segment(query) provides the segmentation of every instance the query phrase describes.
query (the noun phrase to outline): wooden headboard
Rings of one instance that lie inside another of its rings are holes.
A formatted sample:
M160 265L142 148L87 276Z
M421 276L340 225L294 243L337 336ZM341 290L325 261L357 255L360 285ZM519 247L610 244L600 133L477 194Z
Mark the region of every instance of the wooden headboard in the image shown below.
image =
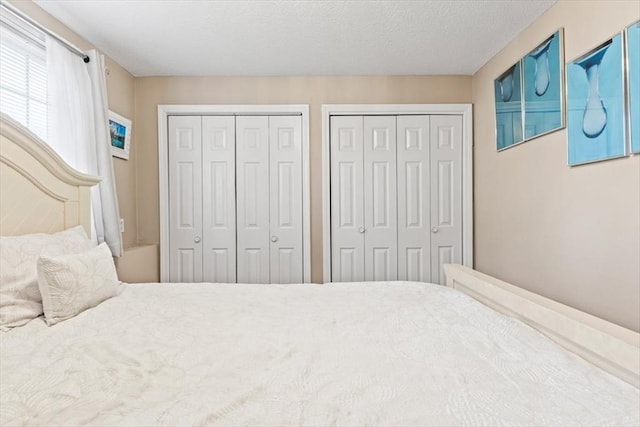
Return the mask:
M100 182L100 178L76 171L67 164L45 143L23 126L7 116L0 113L0 235L4 236L25 234L41 232L48 233L59 231L78 225L83 226L90 235L90 188Z

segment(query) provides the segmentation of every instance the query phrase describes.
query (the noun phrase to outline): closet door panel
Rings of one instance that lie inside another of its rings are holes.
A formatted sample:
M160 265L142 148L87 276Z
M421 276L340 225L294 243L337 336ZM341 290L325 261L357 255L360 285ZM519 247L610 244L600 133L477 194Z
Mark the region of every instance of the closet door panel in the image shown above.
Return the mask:
M430 177L429 169L430 161L429 126L430 119L427 115L419 116L397 116L397 122L398 190L397 194L398 204L398 280L431 282L430 239L430 187L429 183Z
M364 245L364 229L365 225L364 211L363 176L363 116L332 116L330 120L331 144L330 150L331 162L331 221L332 281L341 282L361 281L365 280Z
M446 282L442 265L446 263L461 263L462 259L462 126L462 116L431 116L431 127L430 131L431 147L431 192L431 281L445 286Z
M170 116L168 125L169 139L169 197L171 201L169 214L170 260L169 272L170 280L176 282L202 282L202 163L201 154L202 146L201 117L189 116Z
M363 120L364 132L364 166L364 205L365 281L384 281L397 280L397 202L396 147L396 116L365 116Z
M270 181L270 283L303 283L302 222L302 149L301 116L273 116L269 118Z
M203 280L207 282L230 283L236 283L236 216L235 185L235 116L203 116L202 121L202 163L203 185L202 201L203 205Z
M269 129L268 116L237 116L236 121L236 175L237 209L237 279L238 283L270 283L269 226Z

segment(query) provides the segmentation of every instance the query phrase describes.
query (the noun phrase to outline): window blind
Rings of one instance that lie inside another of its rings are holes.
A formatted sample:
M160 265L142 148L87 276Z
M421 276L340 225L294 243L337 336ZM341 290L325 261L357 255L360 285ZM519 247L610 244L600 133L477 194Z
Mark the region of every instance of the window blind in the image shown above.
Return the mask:
M43 140L47 140L47 76L45 42L44 34L1 8L0 13L0 111L10 116L33 132Z

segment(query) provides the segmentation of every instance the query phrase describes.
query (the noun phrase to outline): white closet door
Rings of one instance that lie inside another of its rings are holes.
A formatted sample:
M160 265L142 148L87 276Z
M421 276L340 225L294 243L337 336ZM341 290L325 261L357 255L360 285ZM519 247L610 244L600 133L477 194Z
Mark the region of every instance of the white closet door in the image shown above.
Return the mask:
M203 206L203 281L207 282L236 283L236 231L235 198L235 116L204 116L202 120L202 164L203 186L202 200Z
M303 277L302 228L302 149L301 116L273 116L269 118L270 176L270 283L303 283Z
M384 281L397 280L397 218L396 173L396 116L364 116L364 203L365 277L366 281Z
M429 116L414 116L397 116L398 193L398 280L431 282L430 237L430 210L429 183L430 175L429 171L430 159L429 128L430 121Z
M269 229L270 225L269 216L269 121L268 116L237 116L236 121L236 180L237 202L237 279L238 283L270 283L270 259L269 246L270 238Z
M202 282L202 191L201 154L202 148L201 117L185 116L169 116L169 192L170 206L169 219L170 281L181 282Z
M450 263L461 263L462 237L462 116L430 116L431 166L431 264L432 273L431 282L446 285L443 264Z
M363 116L332 116L330 120L331 144L330 150L331 160L331 223L332 281L337 282L365 281L364 256L364 227L363 160Z

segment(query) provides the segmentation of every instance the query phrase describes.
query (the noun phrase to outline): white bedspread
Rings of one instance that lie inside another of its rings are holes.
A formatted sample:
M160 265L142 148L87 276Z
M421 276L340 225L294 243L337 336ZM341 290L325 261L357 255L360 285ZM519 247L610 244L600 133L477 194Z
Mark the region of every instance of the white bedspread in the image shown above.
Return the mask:
M404 283L368 283L321 285L221 285L179 284L125 285L122 294L51 328L40 319L0 336L0 425L98 425L103 426L256 425L389 425L511 425L640 425L640 396L638 390L568 353L519 321L500 315L456 291L435 285Z

